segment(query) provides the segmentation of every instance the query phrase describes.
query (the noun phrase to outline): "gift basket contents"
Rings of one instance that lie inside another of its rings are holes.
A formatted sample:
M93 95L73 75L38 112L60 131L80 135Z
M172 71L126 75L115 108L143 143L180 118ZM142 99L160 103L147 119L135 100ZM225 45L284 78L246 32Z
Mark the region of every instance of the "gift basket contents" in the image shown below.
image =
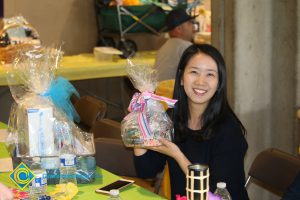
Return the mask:
M27 21L23 16L16 16L14 17L1 19L0 38L0 60L2 64L8 64L12 63L13 60L17 53L20 49L24 49L31 48L32 45L39 45L40 43L39 35L35 28L29 23Z
M33 45L28 49L23 49L19 51L8 71L7 75L7 79L11 93L15 101L11 108L9 119L8 128L9 135L6 141L13 157L23 162L29 167L37 163L46 171L48 184L66 183L70 182L75 183L89 183L95 180L96 164L94 156L95 152L93 134L81 131L73 122L78 116L70 101L70 97L75 90L73 86L65 79L61 77L55 78L55 73L60 61L62 54L60 48L47 47L43 47L39 45ZM13 164L18 165L18 163Z
M126 147L133 147L156 146L160 145L159 139L164 138L170 141L173 133L173 125L171 120L165 111L164 107L160 101L167 103L169 107L173 107L176 102L176 100L171 99L153 94L157 85L157 71L150 67L145 65L135 64L128 59L128 64L126 68L128 75L135 88L141 92L139 92L134 94L130 103L128 109L130 113L126 116L124 118L121 123L121 129L122 139Z

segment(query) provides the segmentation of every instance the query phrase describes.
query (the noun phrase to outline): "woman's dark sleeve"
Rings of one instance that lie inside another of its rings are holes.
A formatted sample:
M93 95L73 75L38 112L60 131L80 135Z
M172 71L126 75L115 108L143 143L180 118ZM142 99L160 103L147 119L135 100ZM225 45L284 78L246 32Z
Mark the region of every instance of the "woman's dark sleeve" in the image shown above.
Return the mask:
M217 138L214 145L212 149L212 156L210 159L210 175L211 173L210 182L210 189L213 193L215 191L217 182L226 182L227 186L226 186L233 200L245 200L249 199L247 192L244 186L245 182L244 161L244 157L248 147L247 143L241 129L236 123L230 123L223 127L218 134Z
M166 156L157 152L156 152L149 150L146 153L140 156L134 156L134 161L136 170L138 177L143 178L154 178L157 174L157 173L162 171L163 170L166 163Z

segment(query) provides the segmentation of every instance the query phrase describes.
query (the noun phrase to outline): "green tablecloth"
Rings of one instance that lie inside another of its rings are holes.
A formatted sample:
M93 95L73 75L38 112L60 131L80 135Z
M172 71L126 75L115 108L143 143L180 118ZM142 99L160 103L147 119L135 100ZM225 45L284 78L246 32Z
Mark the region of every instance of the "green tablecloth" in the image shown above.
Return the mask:
M104 200L109 199L107 195L100 194L95 192L96 189L108 184L120 178L120 177L117 176L103 169L97 168L97 171L98 175L95 182L90 184L82 184L78 185L79 189L79 192L74 199L95 200ZM120 191L120 195L122 199L123 200L146 200L165 199L143 188L136 185L132 185ZM0 173L0 182L1 182L10 187L12 187L17 188L9 178L9 173ZM52 185L48 185L48 191L52 191L55 187Z
M108 184L120 178L120 177L117 176L103 169L101 169L97 167L97 173L95 182L90 184L82 184L78 185L79 187L79 192L74 199L95 200L107 200L109 196L101 194L95 192L96 189ZM147 200L166 199L153 193L141 187L134 184L120 191L120 195L122 199L123 200ZM0 171L0 182L4 183L7 186L17 188L14 184L9 178L9 173L1 173ZM0 123L0 129L4 129L7 128L7 125L1 122ZM52 191L54 188L53 184L48 186L48 191ZM120 167L122 167L121 164Z

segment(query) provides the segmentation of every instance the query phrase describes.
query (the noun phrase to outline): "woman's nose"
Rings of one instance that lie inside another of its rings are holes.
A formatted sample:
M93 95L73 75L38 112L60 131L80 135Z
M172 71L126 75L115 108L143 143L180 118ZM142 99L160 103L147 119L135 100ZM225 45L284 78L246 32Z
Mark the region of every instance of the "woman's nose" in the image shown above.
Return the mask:
M199 77L198 75L195 81L197 85L205 85L206 81L205 77L203 75L199 75Z

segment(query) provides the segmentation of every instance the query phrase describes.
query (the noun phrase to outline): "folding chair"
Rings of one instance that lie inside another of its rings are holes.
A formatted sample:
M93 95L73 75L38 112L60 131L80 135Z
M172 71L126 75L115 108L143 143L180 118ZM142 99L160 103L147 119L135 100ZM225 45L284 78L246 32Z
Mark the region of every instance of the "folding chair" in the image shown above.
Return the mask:
M256 184L273 193L282 197L282 196L286 191L293 181L298 173L300 172L300 161L299 157L297 157L273 148L265 150L258 154L254 160L248 173L248 178L244 187L248 187L249 181L253 179Z
M124 146L123 143L121 139L111 138L107 138L104 137L100 138L95 138L96 157L96 161L97 165L117 175L122 176L136 177L138 175L136 175L134 163L133 158L133 153L132 149L129 149ZM126 160L126 162L123 161Z
M107 107L106 103L100 100L90 96L82 96L81 98L76 101L75 105L74 105L76 110L80 117L80 121L77 125L83 130L85 131L89 131L96 121L103 119L106 113Z
M121 139L121 123L110 119L101 119L103 120L96 121L92 127L90 131L90 132L94 134L94 138L98 138L99 137Z

